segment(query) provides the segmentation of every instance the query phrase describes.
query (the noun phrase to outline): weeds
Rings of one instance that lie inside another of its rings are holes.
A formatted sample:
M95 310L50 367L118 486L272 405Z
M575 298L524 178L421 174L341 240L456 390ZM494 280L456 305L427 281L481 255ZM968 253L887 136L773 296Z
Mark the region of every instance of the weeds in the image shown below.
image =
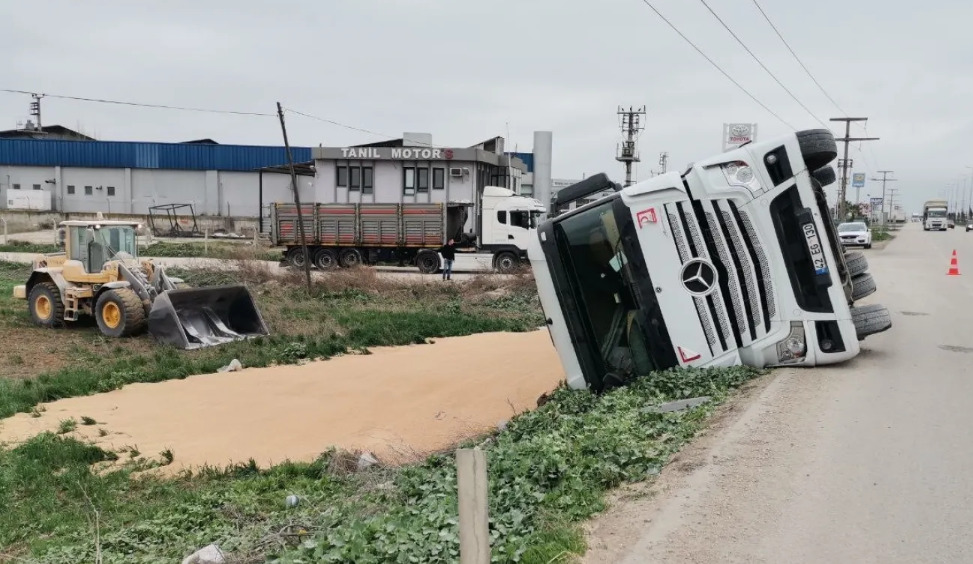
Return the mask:
M82 424L87 426L94 425L98 422L94 419L90 417L86 416L82 416L81 421L82 419Z
M77 428L77 422L73 419L66 419L60 421L58 429L58 434L66 434L72 432Z

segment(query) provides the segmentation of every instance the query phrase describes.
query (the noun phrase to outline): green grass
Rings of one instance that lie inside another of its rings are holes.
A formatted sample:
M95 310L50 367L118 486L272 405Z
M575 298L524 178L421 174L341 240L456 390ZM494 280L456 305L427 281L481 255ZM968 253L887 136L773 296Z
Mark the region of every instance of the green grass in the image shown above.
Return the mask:
M157 241L147 247L140 247L140 254L155 257L167 257L234 259L249 259L279 261L282 257L281 252L268 249L264 247L255 248L251 245L236 243L216 242L212 241L205 245L202 241L179 243L164 241ZM0 246L0 252L37 253L45 254L63 252L60 248L53 244L40 244L14 240Z
M890 232L887 227L871 227L872 239L873 242L878 242L887 241L892 239L896 236Z
M100 464L114 460L117 455L56 435L45 433L12 450L0 453L0 543L33 562L68 563L95 561L94 516L98 511L104 563L177 561L193 550L215 541L237 561L318 562L456 562L458 553L456 478L452 455L434 455L421 463L397 468L376 467L360 473L347 472L343 454L330 450L311 463L286 463L263 469L252 463L168 479L132 476L139 463L127 461L120 469L96 473ZM478 444L486 451L489 468L490 529L494 562L561 563L585 550L580 523L604 507L604 492L621 484L647 480L704 425L713 408L734 388L756 375L750 368L732 368L701 371L679 370L647 376L626 387L597 396L587 392L558 389L541 408L513 418L504 431ZM660 414L645 411L645 407L662 401L710 394L715 401L688 411ZM283 499L292 493L301 497L299 506L287 509Z

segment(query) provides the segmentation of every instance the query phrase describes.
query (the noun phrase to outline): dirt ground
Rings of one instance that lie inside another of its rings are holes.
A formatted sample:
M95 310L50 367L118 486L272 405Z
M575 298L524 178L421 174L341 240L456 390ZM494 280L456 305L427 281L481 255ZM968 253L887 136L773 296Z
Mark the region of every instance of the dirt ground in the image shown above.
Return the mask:
M309 461L332 446L353 450L369 450L386 463L408 461L489 430L516 413L535 407L539 396L555 388L564 376L546 330L523 333L494 333L439 339L434 344L373 349L371 355L350 355L298 366L281 366L199 376L153 384L133 384L112 392L43 404L41 417L22 414L0 421L0 443L15 444L43 431L57 431L61 421L73 417L78 424L72 436L81 437L112 451L136 448L144 457L155 458L165 449L171 449L175 459L165 472L205 465L221 466L253 459L262 466L289 460ZM83 417L95 419L95 424L83 425Z

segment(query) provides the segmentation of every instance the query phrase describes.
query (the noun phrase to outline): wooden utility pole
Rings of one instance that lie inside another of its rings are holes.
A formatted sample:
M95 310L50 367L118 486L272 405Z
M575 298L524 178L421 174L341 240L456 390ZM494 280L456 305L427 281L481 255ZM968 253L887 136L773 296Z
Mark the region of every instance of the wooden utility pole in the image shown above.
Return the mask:
M278 114L282 130L288 164L292 181L293 195L297 211L298 230L301 241L302 252L303 254L307 288L309 293L311 290L311 280L309 255L306 242L306 237L301 204L296 174L289 144L283 111L281 104L278 101L277 106Z
M876 178L871 179L876 181L881 180L882 182L882 204L881 208L882 218L881 222L883 226L887 224L886 201L886 182L893 182L897 179L888 179L887 175L892 173L894 171L888 171L884 170L876 172L883 174L882 179Z
M836 208L836 212L839 221L845 221L847 212L846 207L847 170L848 168L848 147L850 142L855 141L866 141L877 140L880 138L854 138L850 137L850 123L853 121L867 121L868 118L855 118L846 117L842 118L831 118L830 121L844 121L846 125L845 137L835 141L844 142L844 157L841 168L842 172L840 188Z

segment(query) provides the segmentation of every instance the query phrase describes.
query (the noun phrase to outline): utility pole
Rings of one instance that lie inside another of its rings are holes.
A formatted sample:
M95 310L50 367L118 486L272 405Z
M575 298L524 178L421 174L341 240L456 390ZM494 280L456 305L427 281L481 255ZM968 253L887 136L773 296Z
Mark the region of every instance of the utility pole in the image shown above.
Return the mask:
M619 105L617 113L620 117L620 126L623 133L626 134L626 140L622 142L620 150L616 160L625 164L626 173L625 186L630 186L632 183L632 164L641 161L636 149L636 136L645 127L641 122L641 117L646 115L645 106L635 109L630 107L627 111Z
M846 198L848 159L848 147L850 142L855 141L866 141L877 140L880 138L852 138L850 135L850 123L853 121L867 121L868 118L854 118L846 117L842 118L831 118L830 121L844 121L846 125L845 137L835 141L844 142L844 157L841 162L842 173L841 182L836 208L839 220L844 221L847 212L846 207Z
M894 214L895 208L895 196L898 189L894 188L889 188L889 204L888 206L891 214Z
M298 229L296 230L300 237L306 278L307 289L310 294L312 286L311 280L309 254L307 247L307 242L297 179L287 134L283 110L281 104L277 101L277 106L278 114L282 130L286 153L292 184L294 201L296 206L297 212Z
M873 181L881 180L882 184L882 204L881 208L882 218L882 225L884 226L886 223L886 217L887 217L885 205L886 197L886 182L893 182L898 180L886 178L890 174L894 171L876 171L883 175L881 179L877 178L872 178Z
M665 174L667 171L668 156L669 158L668 152L661 152L660 155L659 163L661 167L661 174Z
M39 132L42 126L41 115L41 99L43 98L43 94L38 94L34 93L36 94L32 94L33 101L30 105L30 115L36 117L36 128Z

